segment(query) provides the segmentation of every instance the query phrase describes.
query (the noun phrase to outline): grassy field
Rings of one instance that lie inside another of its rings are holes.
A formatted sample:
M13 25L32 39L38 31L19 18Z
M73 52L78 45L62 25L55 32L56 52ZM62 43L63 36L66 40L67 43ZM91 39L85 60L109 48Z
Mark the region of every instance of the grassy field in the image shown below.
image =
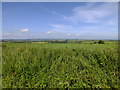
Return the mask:
M83 44L57 43L4 43L5 47L3 47L2 54L3 61L2 62L2 87L5 88L68 88L116 88L120 87L118 79L118 67L117 63L118 57L117 48L117 44L113 43L103 44Z

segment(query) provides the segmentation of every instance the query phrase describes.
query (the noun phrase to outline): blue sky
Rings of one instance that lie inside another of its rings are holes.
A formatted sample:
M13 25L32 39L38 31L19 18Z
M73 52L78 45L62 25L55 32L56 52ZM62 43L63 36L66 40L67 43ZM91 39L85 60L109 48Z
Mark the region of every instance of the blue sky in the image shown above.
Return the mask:
M2 34L3 38L8 39L29 39L33 38L46 39L73 39L117 39L118 37L118 11L117 2L108 2L104 3L100 2L74 2L48 2L45 3L41 2L35 2L37 3L31 2L4 2L2 5L2 20L3 30Z

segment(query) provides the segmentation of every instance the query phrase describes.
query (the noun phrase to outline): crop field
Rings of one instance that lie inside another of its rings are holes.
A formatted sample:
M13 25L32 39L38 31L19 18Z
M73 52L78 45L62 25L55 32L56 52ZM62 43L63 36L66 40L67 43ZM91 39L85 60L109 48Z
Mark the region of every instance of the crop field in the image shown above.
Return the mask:
M118 77L118 48L117 44L113 43L99 44L89 44L69 43L4 43L2 50L2 87L5 88L116 88L120 87Z

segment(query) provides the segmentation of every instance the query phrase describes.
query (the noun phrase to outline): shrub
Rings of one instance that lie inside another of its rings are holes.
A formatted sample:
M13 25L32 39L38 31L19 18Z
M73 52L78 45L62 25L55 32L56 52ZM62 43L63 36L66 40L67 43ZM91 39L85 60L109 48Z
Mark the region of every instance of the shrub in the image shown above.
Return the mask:
M93 44L98 44L98 42L94 42Z
M2 48L8 47L4 44L2 44Z
M105 42L101 40L100 41L99 39L98 44L105 44Z

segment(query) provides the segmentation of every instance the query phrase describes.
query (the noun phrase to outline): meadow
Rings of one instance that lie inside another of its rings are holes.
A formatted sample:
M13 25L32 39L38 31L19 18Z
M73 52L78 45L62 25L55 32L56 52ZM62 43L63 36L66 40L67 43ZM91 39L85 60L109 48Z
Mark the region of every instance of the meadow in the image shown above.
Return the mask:
M4 45L2 49L2 87L5 88L116 88L120 87L118 77L118 47L116 43L110 42L112 43L98 44L89 44L89 42L85 43L87 44L73 43L3 43Z

